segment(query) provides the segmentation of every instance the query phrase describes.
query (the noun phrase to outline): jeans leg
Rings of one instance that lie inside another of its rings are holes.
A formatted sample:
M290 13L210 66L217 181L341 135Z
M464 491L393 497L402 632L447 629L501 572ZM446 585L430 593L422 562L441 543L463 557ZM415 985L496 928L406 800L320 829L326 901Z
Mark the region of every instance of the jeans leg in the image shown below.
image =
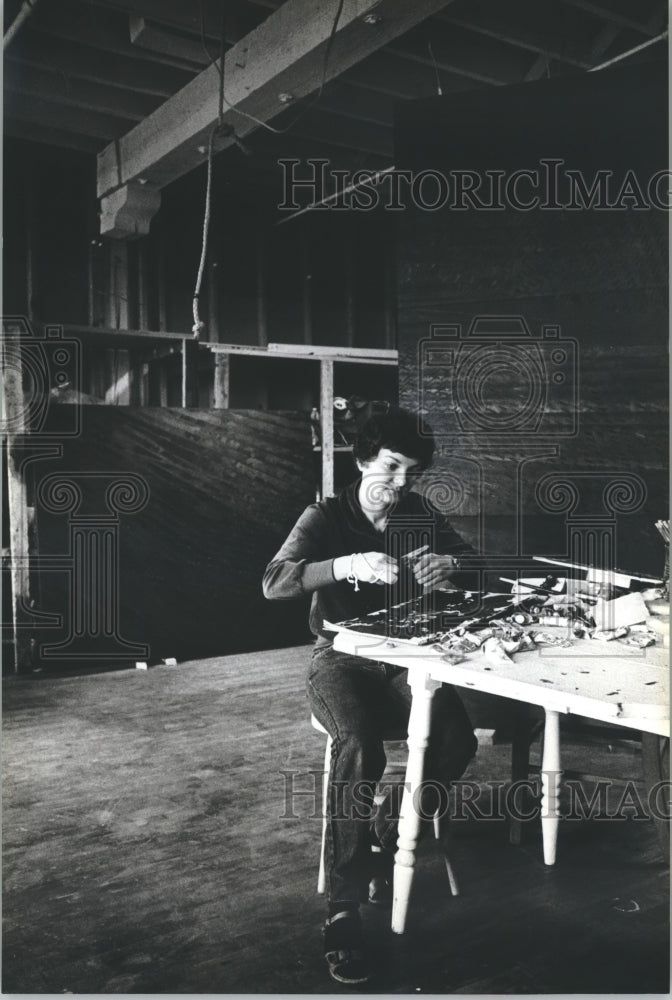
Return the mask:
M370 827L375 787L385 768L385 758L377 710L385 683L385 668L326 647L314 652L307 687L312 712L329 733L333 742L328 794L325 869L329 903L357 906L370 877Z

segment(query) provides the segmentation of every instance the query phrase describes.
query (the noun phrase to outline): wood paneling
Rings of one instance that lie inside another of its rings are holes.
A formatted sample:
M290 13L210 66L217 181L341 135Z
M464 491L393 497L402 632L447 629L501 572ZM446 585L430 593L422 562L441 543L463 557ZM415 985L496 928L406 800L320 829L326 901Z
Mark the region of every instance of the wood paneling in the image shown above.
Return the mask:
M527 536L522 551L537 551L562 545L566 514L551 515L540 506L534 490L544 474L597 472L639 477L646 497L635 514L618 516L619 560L652 573L661 573L663 554L652 523L667 509L668 431L667 282L668 278L667 213L652 206L609 208L519 210L505 200L500 210L468 208L427 211L410 205L400 218L399 271L400 399L412 409L423 405L444 450L434 474L457 473L465 492L457 515L483 516L489 548L513 555L517 535ZM666 68L656 64L467 95L459 104L435 99L400 108L397 132L397 165L418 171L430 167L453 179L452 171L473 170L482 178L499 169L505 179L521 168L540 170L542 199L554 193L543 184L543 158L561 159L560 171L576 169L590 186L597 170L609 170L612 200L631 169L646 192L648 180L666 164ZM488 339L469 340L470 324L477 317L523 316L531 338L516 341L514 360L489 367ZM554 325L576 356L575 367L565 363L562 389L553 380L558 371L546 345L538 356L543 374L537 383L524 364L528 344L544 344L544 328ZM450 364L432 368L423 359L423 345L439 324L459 324ZM583 480L583 513L598 519L603 516L602 483ZM515 423L536 383L543 389L539 424ZM483 365L465 377L471 342L482 345ZM455 405L484 416L480 431L456 414Z
M119 620L123 639L150 644L152 659L201 655L281 645L307 637L307 608L300 602L284 605L267 602L261 594L261 575L302 509L315 498L308 415L251 411L212 411L114 407L83 407L81 436L65 442L63 458L34 465L35 487L51 473L69 476L82 486L92 515L105 514L93 484L81 476L93 471L116 475L130 472L142 477L150 495L143 510L119 518L120 593ZM41 555L55 555L68 551L68 516L48 512L38 503L37 515ZM71 621L66 573L41 573L42 609L62 612ZM49 427L56 433L69 407L54 407ZM43 642L56 642L65 635L42 634ZM66 658L45 666L65 670ZM96 643L92 644L92 659L95 663Z

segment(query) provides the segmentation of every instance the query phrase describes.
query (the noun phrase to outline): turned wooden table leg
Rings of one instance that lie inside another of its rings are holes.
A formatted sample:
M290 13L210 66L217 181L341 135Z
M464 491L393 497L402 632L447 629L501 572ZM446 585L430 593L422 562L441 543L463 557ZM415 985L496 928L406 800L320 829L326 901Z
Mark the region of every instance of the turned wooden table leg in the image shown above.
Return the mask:
M555 865L559 818L559 795L561 779L559 712L546 710L545 716L544 743L542 762L542 788L541 815L544 861L548 866Z
M414 870L416 848L420 830L419 798L424 766L424 758L429 736L432 698L440 683L419 672L409 671L408 682L412 691L412 702L408 730L408 759L399 822L398 847L395 859L393 891L392 931L400 935L404 932Z

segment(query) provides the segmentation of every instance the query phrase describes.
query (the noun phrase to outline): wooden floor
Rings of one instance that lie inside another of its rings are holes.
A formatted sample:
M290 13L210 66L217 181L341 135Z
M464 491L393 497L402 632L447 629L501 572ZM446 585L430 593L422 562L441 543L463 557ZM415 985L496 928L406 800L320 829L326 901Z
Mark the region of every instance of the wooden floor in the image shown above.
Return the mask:
M309 788L308 770L321 768L323 741L310 728L303 683L308 647L165 666L76 677L6 679L4 687L4 924L3 992L13 993L331 993L339 990L324 973L320 936L324 902L315 894L320 826L309 795L295 799L296 818L279 818L285 810L285 771L298 773L296 788ZM407 934L402 938L390 935L387 914L366 906L363 915L379 972L372 993L607 993L668 992L668 870L661 861L652 823L602 820L562 823L557 866L550 870L542 864L539 829L531 824L522 847L510 847L503 822L454 821L452 856L463 893L449 897L441 860L430 840L422 845ZM507 776L510 746L483 746L467 775L482 782ZM639 759L628 748L609 754L613 762L639 776Z

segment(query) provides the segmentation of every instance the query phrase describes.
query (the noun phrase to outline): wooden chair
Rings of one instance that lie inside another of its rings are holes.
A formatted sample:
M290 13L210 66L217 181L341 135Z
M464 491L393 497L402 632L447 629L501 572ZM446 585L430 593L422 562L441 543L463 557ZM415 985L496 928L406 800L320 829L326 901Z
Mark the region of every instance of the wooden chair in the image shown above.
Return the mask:
M327 731L315 716L311 714L311 724L315 730L326 737L323 778L322 813L322 830L320 859L317 888L318 894L324 894L326 886L325 867L324 861L326 837L328 794L328 784L331 760L332 740ZM451 894L457 897L459 890L453 868L444 843L442 848ZM436 841L441 842L441 821L440 812L438 809L433 818L433 830ZM399 773L404 776L406 767L405 761L392 761L388 760L388 767L385 773L389 773L390 764ZM386 738L386 742L395 743L406 741L406 732L401 733L390 733ZM382 796L373 800L378 804L382 801Z

